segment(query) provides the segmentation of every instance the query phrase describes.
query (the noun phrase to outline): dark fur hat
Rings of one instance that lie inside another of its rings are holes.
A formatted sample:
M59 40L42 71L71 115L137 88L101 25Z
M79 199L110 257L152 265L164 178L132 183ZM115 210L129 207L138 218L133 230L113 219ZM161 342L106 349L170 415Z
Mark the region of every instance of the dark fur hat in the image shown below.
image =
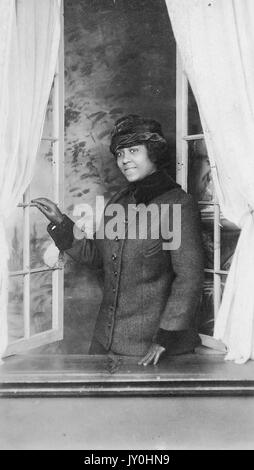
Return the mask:
M116 121L111 133L111 139L110 150L114 155L117 150L121 148L144 143L145 142L160 142L167 143L162 132L161 125L157 121L150 119L144 118L138 115L131 114L126 116L125 116Z

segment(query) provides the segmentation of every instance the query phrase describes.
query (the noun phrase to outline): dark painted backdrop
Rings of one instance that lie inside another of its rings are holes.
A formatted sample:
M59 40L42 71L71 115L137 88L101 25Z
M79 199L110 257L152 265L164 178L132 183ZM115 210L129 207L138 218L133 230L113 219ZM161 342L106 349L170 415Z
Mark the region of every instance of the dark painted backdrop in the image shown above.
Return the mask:
M65 5L65 133L65 156L66 180L65 203L66 211L71 217L74 205L83 202L94 205L97 193L108 198L121 186L122 178L108 149L110 130L115 120L126 113L137 113L153 117L161 122L166 136L171 146L172 172L175 167L175 44L164 0L66 0ZM101 297L101 283L97 273L85 267L79 267L68 259L66 264L65 285L64 341L47 346L44 350L67 353L86 353L88 348Z

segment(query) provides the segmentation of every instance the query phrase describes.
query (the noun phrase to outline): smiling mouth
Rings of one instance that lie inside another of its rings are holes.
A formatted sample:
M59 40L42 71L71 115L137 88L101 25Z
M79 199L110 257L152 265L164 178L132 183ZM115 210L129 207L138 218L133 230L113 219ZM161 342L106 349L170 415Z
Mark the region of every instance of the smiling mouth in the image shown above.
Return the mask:
M124 170L125 172L130 170L134 170L137 168L135 167L128 167L130 168L125 168Z

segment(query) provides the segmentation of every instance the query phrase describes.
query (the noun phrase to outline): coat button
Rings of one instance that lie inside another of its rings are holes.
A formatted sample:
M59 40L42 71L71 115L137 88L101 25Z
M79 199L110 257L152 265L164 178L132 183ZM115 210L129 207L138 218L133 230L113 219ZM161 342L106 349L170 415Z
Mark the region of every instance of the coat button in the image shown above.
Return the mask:
M119 241L119 237L117 235L115 238L115 241Z
M116 291L116 288L113 288L113 293L117 292Z
M115 278L118 274L118 272L116 270L114 273Z
M112 260L116 260L117 258L117 256L114 252L112 255Z

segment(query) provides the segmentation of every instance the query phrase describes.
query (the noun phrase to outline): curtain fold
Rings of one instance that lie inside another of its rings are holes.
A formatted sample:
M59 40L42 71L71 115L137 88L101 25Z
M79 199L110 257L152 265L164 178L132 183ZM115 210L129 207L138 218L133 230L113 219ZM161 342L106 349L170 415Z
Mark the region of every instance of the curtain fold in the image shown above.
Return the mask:
M7 313L8 283L8 259L9 255L5 229L6 221L11 215L18 203L22 201L22 196L32 179L36 157L39 148L49 96L56 67L60 38L60 0L0 0L0 162L0 297L0 358L6 348L8 340Z
M254 0L166 0L167 7L176 41L179 48L185 69L198 105L216 191L223 215L242 229L225 286L222 302L215 324L214 336L226 344L228 351L226 358L241 363L254 358L254 291L253 287L254 271L254 220L253 216L254 202L254 58L253 50L254 44Z

